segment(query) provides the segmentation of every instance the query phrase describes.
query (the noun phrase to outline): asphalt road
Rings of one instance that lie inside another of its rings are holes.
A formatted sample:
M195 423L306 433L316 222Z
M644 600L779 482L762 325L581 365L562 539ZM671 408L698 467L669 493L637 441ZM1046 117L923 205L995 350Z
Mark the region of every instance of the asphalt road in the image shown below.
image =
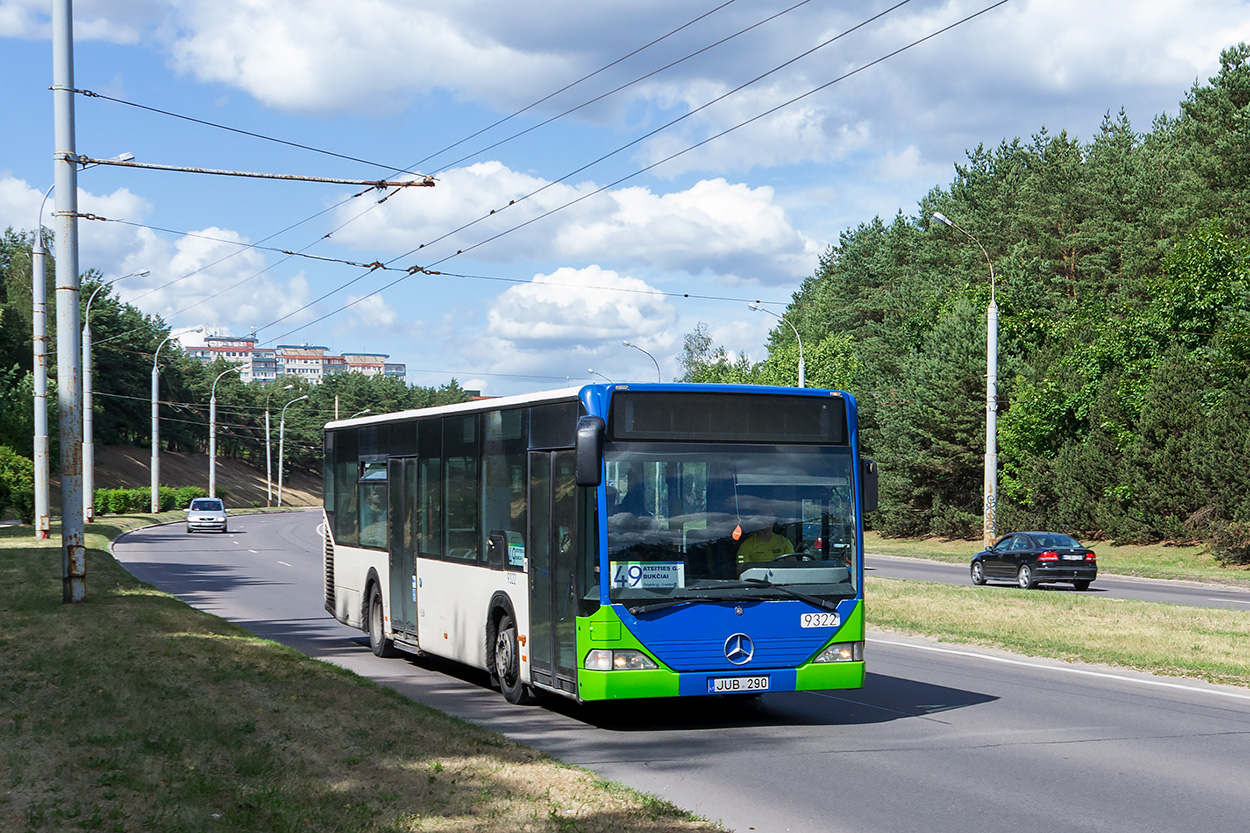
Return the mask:
M1043 585L1033 592L1081 593L1114 598L1245 610L1250 612L1250 589L1192 582L1156 580L1108 575L1100 575L1087 591L1075 591L1069 584ZM969 564L956 564L901 557L874 555L870 551L865 563L868 575L952 584L970 584ZM992 580L985 590L991 592L998 587L1015 587L1014 582Z
M114 554L137 577L253 631L375 679L417 699L639 789L655 794L736 830L883 833L981 831L1137 833L1180 830L1245 831L1250 802L1250 691L1055 662L884 635L869 638L869 680L858 692L769 694L754 708L709 698L648 702L585 710L565 701L546 701L539 707L511 707L486 686L485 674L438 661L375 658L363 634L340 625L323 612L317 512L234 517L229 534L187 536L180 526L155 527L123 537Z

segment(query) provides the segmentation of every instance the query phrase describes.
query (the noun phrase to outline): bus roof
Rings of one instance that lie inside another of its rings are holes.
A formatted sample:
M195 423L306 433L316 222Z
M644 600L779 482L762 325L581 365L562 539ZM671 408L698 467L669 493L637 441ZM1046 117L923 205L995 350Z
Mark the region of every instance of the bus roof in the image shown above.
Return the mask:
M754 394L773 394L844 397L848 395L841 391L824 389L732 384L673 383L603 383L502 397L489 398L454 404L364 416L353 419L334 420L325 424L324 429L329 430L373 424L382 424L412 418L487 411L503 408L570 400L586 400L618 390L685 391L701 390L711 392Z

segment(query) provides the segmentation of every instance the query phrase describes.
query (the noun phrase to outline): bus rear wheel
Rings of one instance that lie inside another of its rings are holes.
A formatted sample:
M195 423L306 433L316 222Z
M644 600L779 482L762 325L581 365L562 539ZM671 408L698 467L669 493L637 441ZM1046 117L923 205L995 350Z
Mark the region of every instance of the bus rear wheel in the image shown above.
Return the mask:
M524 704L530 702L532 698L527 688L520 680L520 663L516 625L512 616L506 612L501 618L497 626L493 660L494 674L499 682L501 691L506 701L513 704Z

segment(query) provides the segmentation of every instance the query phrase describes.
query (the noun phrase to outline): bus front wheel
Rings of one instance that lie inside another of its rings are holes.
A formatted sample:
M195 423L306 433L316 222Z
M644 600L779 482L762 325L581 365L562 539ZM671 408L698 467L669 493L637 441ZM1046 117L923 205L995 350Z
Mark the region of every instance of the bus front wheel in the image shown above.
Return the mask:
M384 622L384 607L378 584L373 584L369 595L368 616L368 631L371 650L376 656L384 658L396 656L392 640L385 637Z
M497 627L494 649L494 673L499 682L501 691L506 701L513 704L524 704L530 702L531 696L520 678L520 667L516 624L511 615L506 613L501 618Z

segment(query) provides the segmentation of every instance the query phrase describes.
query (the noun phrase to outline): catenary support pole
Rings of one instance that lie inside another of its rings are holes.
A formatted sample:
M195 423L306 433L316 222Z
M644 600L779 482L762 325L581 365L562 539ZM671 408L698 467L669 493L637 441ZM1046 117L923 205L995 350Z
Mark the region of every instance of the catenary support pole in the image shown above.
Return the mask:
M84 529L82 510L82 416L81 403L77 210L77 156L75 148L72 0L52 0L55 208L57 353L61 489L63 602L78 603L85 599L86 579Z

